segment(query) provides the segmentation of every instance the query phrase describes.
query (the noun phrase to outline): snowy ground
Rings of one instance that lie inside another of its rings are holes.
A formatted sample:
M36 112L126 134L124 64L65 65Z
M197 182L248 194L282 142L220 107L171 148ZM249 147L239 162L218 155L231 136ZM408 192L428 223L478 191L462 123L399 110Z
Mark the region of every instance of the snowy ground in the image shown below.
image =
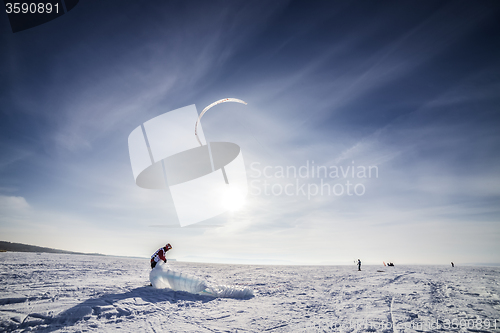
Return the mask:
M364 266L360 273L354 266L258 266L202 264L174 262L170 265L172 269L193 275L210 283L246 286L254 288L255 296L247 299L215 298L149 287L149 273L148 260L92 256L22 253L0 253L0 331L89 332L297 332L443 332L500 332L500 268L427 266L403 267Z

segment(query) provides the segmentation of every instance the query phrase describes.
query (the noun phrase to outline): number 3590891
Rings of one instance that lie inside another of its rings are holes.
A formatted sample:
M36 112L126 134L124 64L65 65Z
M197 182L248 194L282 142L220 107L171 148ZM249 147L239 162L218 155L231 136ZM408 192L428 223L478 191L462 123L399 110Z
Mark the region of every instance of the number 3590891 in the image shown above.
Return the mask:
M49 14L55 11L55 13L59 13L59 3L54 4L50 3L6 3L6 13L8 14L15 13L13 14L24 13L29 13L33 14L37 13L41 14L45 13Z

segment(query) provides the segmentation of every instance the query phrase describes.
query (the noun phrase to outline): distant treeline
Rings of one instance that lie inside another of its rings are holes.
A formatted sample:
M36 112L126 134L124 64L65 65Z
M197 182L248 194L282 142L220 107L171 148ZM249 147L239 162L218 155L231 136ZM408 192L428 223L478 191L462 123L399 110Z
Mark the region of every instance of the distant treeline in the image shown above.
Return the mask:
M69 254L92 255L100 255L102 254L92 253L93 254L86 253L74 252L62 250L43 247L24 244L18 243L13 243L4 241L0 241L0 252L4 252L8 251L13 252L29 252L50 253Z

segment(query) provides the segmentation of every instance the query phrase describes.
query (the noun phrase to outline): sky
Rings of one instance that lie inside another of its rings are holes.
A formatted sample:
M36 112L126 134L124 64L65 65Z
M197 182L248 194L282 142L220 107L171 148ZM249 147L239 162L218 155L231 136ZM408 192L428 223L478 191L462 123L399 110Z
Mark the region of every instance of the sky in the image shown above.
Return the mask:
M365 264L440 264L500 263L500 3L496 1L215 1L82 1L68 13L43 25L12 34L7 15L0 15L0 240L76 251L114 255L148 257L167 242L174 246L167 257L187 261L256 264L351 264L359 258ZM225 102L203 116L203 131L208 141L234 142L241 147L250 189L243 207L195 225L181 228L169 192L143 189L135 185L126 139L137 126L165 112L195 104L198 112L211 103L227 96L244 100L248 106Z

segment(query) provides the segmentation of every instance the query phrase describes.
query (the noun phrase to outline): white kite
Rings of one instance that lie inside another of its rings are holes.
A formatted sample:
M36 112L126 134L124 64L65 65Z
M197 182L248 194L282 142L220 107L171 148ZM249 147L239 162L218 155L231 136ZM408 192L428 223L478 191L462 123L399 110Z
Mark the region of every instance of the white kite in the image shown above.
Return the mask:
M197 132L197 127L203 115L211 108L216 105L227 102L235 102L247 105L247 103L239 99L233 98L224 98L213 103L203 109L198 118L195 125L195 135L201 147L202 145L202 144L198 137Z

